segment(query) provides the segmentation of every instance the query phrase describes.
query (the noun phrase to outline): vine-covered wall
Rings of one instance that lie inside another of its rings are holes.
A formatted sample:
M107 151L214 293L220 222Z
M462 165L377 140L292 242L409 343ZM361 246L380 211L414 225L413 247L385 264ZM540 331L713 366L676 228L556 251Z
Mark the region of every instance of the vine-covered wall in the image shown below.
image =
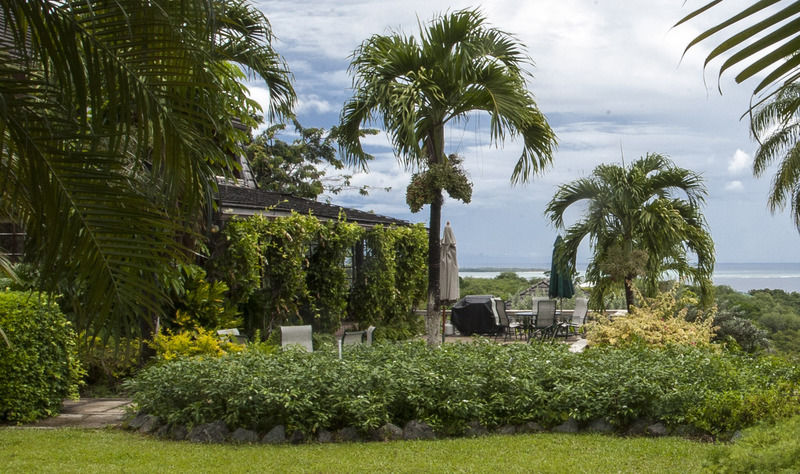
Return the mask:
M377 226L367 229L343 220L323 222L314 217L294 213L289 217L269 218L258 216L231 219L216 238L215 249L207 264L209 278L223 281L229 286L229 297L242 311L247 332L260 331L265 337L281 324L311 324L317 332L332 333L339 327L344 316L360 326L377 325L385 337L394 338L407 337L421 330L420 322L412 311L425 300L426 276L427 232L421 224L402 227Z

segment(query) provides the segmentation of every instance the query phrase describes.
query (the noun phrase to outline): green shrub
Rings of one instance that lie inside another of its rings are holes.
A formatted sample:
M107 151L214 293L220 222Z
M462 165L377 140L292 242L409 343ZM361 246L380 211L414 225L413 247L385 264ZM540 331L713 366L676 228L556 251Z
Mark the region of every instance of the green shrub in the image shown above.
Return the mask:
M83 374L76 351L74 332L56 304L47 296L29 292L3 291L0 295L0 324L10 344L0 343L0 421L27 422L57 413L64 397L77 397L77 390Z
M732 444L719 446L713 450L705 467L708 471L716 473L745 473L762 472L766 473L789 472L793 473L800 472L800 416L796 416L773 425L765 423L744 431L742 438Z
M587 326L588 342L592 345L623 345L643 343L648 345L662 347L672 344L688 345L705 347L709 346L714 335L713 317L705 317L700 313L696 314L693 321L687 321L686 317L689 306L697 302L686 293L677 298L677 286L670 291L664 292L652 299L646 299L640 293L637 298L640 304L631 308L631 314L613 319L600 319L590 322Z
M642 416L675 425L688 423L714 433L746 427L761 418L777 419L797 412L800 370L782 359L725 353L687 346L660 348L641 346L592 348L574 355L562 344L493 344L479 339L475 344L446 344L432 351L421 341L353 347L340 361L332 347L310 353L285 349L272 354L250 349L216 358L180 360L151 367L139 373L129 386L140 409L175 423L197 424L223 419L232 427L266 430L277 424L308 432L354 426L365 432L388 421L401 425L412 419L425 420L443 434L461 434L469 422L478 421L488 427L534 421L546 426L554 426L571 417L582 423L601 418L621 427ZM716 393L726 393L732 398L716 397Z
M200 328L192 330L185 330L174 333L168 329L166 333L160 333L155 336L152 342L147 343L155 350L158 358L164 360L170 360L182 357L205 356L220 356L230 352L239 352L245 349L243 345L220 339L213 331Z

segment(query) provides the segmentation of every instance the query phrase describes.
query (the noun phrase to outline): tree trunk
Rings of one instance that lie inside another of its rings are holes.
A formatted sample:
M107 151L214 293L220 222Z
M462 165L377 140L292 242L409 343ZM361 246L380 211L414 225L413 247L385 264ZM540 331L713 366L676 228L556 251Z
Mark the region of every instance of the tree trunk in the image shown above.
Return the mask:
M633 283L633 277L627 275L624 280L625 293L626 301L626 308L629 313L634 302Z
M426 328L427 342L429 346L435 347L441 345L440 284L440 244L441 211L443 199L440 189L434 198L433 202L430 206L429 237L428 248L429 252L428 259L428 296L426 316Z

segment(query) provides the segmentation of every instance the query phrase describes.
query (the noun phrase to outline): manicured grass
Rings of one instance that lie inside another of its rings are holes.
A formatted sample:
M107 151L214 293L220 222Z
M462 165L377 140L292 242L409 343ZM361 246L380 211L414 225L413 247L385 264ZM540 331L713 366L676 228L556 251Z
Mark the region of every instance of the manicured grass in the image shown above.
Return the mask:
M608 472L655 473L700 472L703 461L714 445L677 438L625 438L586 434L574 435L545 434L453 439L430 441L375 443L286 445L278 446L254 445L241 446L192 444L187 442L162 441L116 430L103 430L2 428L0 432L0 472L56 472L60 473L127 472L388 472L475 472L604 473Z

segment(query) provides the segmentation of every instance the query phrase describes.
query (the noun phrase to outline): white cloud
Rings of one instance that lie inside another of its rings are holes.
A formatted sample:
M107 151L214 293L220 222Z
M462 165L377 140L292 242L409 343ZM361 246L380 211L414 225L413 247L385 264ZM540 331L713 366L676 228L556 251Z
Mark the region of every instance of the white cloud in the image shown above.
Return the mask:
M752 244L769 239L768 246L796 255L796 234L787 211L772 215L765 211L768 179L754 179L749 172L753 147L746 119L738 119L748 106L753 83L734 84L732 74L726 73L718 84L714 63L704 70L703 60L711 45L699 44L682 56L690 39L728 14L724 5L680 27L672 26L696 6L672 0L649 0L646 8L632 8L630 2L620 0L537 2L486 0L480 4L489 24L517 36L535 62L529 87L559 137L553 165L527 185L511 187L509 177L522 146L510 138L499 147L489 146L486 115L473 114L466 122L446 127L447 152L462 154L467 172L474 183L473 203L466 205L447 199L443 212L457 227L460 254L508 255L548 262L556 232L543 214L558 185L589 175L599 163L629 163L650 151L668 155L678 166L701 173L710 192L703 211L713 229L718 261L765 261L760 247ZM347 69L351 53L369 36L398 30L413 35L436 14L476 5L468 0L254 0L269 19L277 37L276 50L287 58L299 96L298 118L303 125L328 128L336 124L341 105L353 94ZM363 139L365 149L376 156L367 174L354 173L353 183L393 187L392 193L374 192L368 197L338 195L333 201L414 221L427 219L427 210L411 215L404 201L409 176L398 164L385 133ZM765 235L760 228L783 229ZM734 202L738 213L730 215ZM734 11L740 2L731 2Z
M736 180L728 182L725 186L725 190L728 191L736 192L740 192L744 191L744 185L742 181Z
M733 175L737 175L749 169L752 162L752 157L747 153L741 150L742 149L737 149L733 156L730 158L728 166L728 172Z
M325 113L333 111L335 109L330 102L313 94L311 95L302 95L298 96L295 111L298 114L311 112L318 113Z

